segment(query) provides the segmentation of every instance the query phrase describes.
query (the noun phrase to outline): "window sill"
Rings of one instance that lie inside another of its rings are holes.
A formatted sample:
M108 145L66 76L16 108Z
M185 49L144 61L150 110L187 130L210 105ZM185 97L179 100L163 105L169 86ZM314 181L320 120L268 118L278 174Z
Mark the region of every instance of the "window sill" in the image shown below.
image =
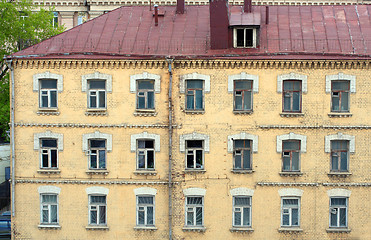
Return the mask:
M58 110L58 108L39 108L37 112L38 115L47 115L45 116L54 115L58 115L61 113Z
M206 112L203 110L185 110L184 112L187 114L196 115L203 114Z
M152 171L150 170L137 170L133 172L135 173L133 174L138 175L157 175L157 171L153 170Z
M41 169L36 171L40 174L60 174L61 171L56 169Z
M105 170L88 170L87 169L86 174L91 175L99 174L108 175L109 173L109 171Z
M157 227L153 226L138 226L134 227L134 230L139 231L156 231L157 229Z
M186 169L185 168L184 173L189 174L195 174L199 173L203 174L207 171L206 170L202 169L193 169L195 170L191 169Z
M253 231L255 230L250 227L232 227L231 229L230 227L230 232L242 232L246 233L255 232Z
M195 226L184 226L182 230L185 232L204 232L206 231L206 227L200 226L199 227Z
M350 113L344 113L338 112L340 113L328 113L328 116L331 118L345 118L352 117L352 114Z
M279 175L282 176L287 176L292 177L301 176L304 174L301 172L280 172Z
M109 227L106 225L90 225L85 227L87 228L85 229L90 230L105 230L103 231L109 230Z
M242 170L236 169L232 169L231 172L237 174L251 174L255 171L253 170L246 170L240 169Z
M47 224L43 225L45 224L42 224L38 225L38 228L41 229L54 229L58 230L56 229L61 229L61 226L59 225L45 225Z
M329 172L327 175L330 177L346 177L352 175L352 173L348 172Z
M86 116L108 116L107 110L105 109L87 109L85 113Z
M278 229L278 232L301 232L304 230L298 227L282 227Z
M326 229L326 232L331 233L350 233L351 231L350 229L346 228L330 228Z
M157 116L158 113L153 109L136 109L135 113L134 111L134 116L146 117L150 117Z
M281 118L282 117L286 117L290 118L295 117L300 117L304 116L304 113L300 113L288 112L284 112L280 113Z
M234 110L233 113L237 115L250 115L254 112L252 110L240 111Z

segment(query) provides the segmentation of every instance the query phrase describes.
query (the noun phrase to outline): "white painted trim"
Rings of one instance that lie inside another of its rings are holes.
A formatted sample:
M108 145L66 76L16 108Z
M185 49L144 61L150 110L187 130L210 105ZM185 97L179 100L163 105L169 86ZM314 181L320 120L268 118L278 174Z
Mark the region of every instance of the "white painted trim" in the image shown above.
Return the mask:
M252 75L245 72L241 72L241 73L236 75L232 75L228 76L228 91L229 93L233 93L234 87L234 81L239 80L252 80L253 82L253 89L252 89L254 93L258 93L259 83L259 76L257 75Z
M82 75L82 92L86 92L88 89L88 83L87 85L88 80L105 80L106 82L106 91L110 93L111 91L112 93L112 75L100 73L101 72L97 72L90 74Z
M94 186L96 187L92 187L86 188L86 192L88 195L97 194L104 195L108 195L109 191L109 189L108 188L100 187Z
M134 189L134 194L137 195L156 195L157 193L157 189L145 187L141 187L143 188L138 188Z
M210 77L211 76L207 75L200 74L196 72L194 73L193 73L182 75L180 77L180 93L185 93L186 84L186 80L203 80L204 82L204 89L205 93L209 93L210 91Z
M61 188L60 187L52 186L41 186L37 188L39 189L38 190L39 194L60 194L61 190Z
M300 189L292 188L286 188L278 190L278 192L280 196L281 197L285 197L289 196L300 197L302 196L304 191Z
M338 189L331 189L327 191L328 196L331 197L350 197L351 193L351 191L350 190L337 188Z
M62 92L63 90L63 75L62 75L51 73L48 70L47 72L35 74L33 76L33 91L38 92L39 90L39 80L48 79L53 79L57 80L57 90L58 92Z
M137 85L136 84L137 80L154 80L155 82L154 87L155 93L160 93L161 85L161 76L156 74L151 74L147 72L143 72L142 74L131 75L130 78L130 92L132 93L136 93L137 89Z
M50 131L46 131L46 132L39 133L35 133L34 136L34 150L39 150L40 148L40 139L46 138L49 139L57 139L58 146L58 151L63 151L64 146L63 145L63 134L58 133L54 133Z
M235 188L230 190L230 194L233 196L253 196L254 192L254 190L247 188L242 187L240 188Z
M101 133L98 131L97 131L93 133L83 134L82 139L82 149L84 152L88 151L88 140L91 139L106 139L107 145L107 151L112 151L112 135L110 134Z
M326 93L331 93L331 81L343 80L347 80L350 81L350 91L351 93L355 93L356 91L356 76L354 75L347 75L343 73L340 72L340 73L333 75L326 75Z
M355 136L349 135L344 134L339 132L339 133L332 135L325 136L325 151L326 153L330 153L331 151L331 141L334 140L348 140L349 142L349 151L350 153L354 153L355 151Z
M148 132L143 132L143 133L131 135L131 145L130 150L131 148L131 152L135 152L137 148L137 140L140 139L151 139L155 141L155 151L158 152L160 151L160 135L156 134L148 134Z
M233 141L236 140L252 140L252 148L253 152L258 152L258 137L259 136L250 134L243 132L242 132L238 134L230 135L228 137L228 152L231 153L233 152Z
M306 153L307 137L304 135L303 135L292 133L288 133L290 134L286 134L277 136L277 151L278 153L282 153L282 141L287 140L300 140L301 145L300 150L300 152Z
M183 189L183 192L185 196L205 196L206 192L206 189L200 188L186 188L188 189Z
M209 152L209 136L207 135L194 132L190 134L186 134L180 135L180 152L185 152L185 142L188 140L203 140L204 142L204 150L205 152Z
M283 81L286 80L300 80L302 83L302 91L303 93L307 93L307 75L304 75L296 73L290 72L292 73L278 75L277 80L277 91L278 93L282 93L283 89Z

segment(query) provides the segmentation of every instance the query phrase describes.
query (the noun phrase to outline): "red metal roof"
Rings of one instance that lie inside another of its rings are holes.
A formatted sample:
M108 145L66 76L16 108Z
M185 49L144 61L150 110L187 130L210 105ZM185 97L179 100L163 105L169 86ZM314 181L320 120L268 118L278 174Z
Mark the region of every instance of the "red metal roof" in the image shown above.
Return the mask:
M155 26L153 12L149 11L149 6L124 6L85 23L33 46L14 54L13 57L26 57L96 59L153 58L168 56L183 58L216 58L220 57L235 58L283 59L371 58L371 5L308 6L269 6L269 24L265 25L265 6L253 6L253 12L261 16L259 47L255 49L233 49L211 50L210 45L209 6L205 6L185 6L185 14L176 14L176 6L159 6L160 11L165 11L165 15L159 17L159 25ZM242 13L243 6L229 6L232 17Z

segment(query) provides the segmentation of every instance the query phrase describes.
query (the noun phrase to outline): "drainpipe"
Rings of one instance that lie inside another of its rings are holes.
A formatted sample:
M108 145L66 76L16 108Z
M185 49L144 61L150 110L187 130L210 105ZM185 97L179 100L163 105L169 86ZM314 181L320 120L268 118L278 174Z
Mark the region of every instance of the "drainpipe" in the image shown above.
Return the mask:
M11 203L12 215L14 218L15 214L15 145L14 141L15 137L14 132L14 111L15 101L14 94L15 96L14 84L15 86L14 79L14 69L12 65L12 60L10 59L11 60L7 60L8 68L10 69L11 75L11 142L12 162L12 166L11 170L12 174L11 179Z
M168 176L168 190L169 196L168 194L169 210L168 208L169 214L168 218L169 224L169 240L172 240L172 140L173 128L172 124L173 120L173 116L172 95L172 79L173 75L172 68L173 59L169 58L167 58L168 65L169 79L168 99L169 125L168 133L169 135L169 160L168 167L169 165Z

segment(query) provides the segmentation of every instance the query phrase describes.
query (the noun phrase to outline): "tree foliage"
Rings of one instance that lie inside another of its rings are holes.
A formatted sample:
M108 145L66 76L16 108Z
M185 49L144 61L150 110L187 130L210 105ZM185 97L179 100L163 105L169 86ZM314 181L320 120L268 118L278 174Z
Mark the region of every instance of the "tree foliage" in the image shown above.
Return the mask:
M5 136L5 132L8 128L9 118L9 75L5 73L8 70L5 64L4 57L9 55L23 48L46 39L63 31L65 27L61 26L53 26L53 14L52 9L36 9L33 5L32 0L0 0L0 133L3 138Z

